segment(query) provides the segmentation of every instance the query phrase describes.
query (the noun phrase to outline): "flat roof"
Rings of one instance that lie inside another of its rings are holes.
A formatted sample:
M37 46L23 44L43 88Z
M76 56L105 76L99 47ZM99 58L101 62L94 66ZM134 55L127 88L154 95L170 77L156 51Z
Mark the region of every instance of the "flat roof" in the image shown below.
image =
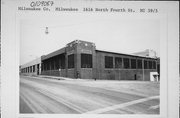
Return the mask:
M22 65L21 64L21 68L25 68L33 65L40 64L41 62L41 57L40 57L38 58L37 58L29 62Z
M46 55L44 55L42 56L42 60L46 60L47 59L58 55L61 54L65 53L65 48L66 47L62 48L53 52Z
M136 55L131 54L127 54L114 52L109 51L95 50L95 51L99 52L108 53L120 55L129 56L143 58L154 59L158 59L157 58L149 57Z

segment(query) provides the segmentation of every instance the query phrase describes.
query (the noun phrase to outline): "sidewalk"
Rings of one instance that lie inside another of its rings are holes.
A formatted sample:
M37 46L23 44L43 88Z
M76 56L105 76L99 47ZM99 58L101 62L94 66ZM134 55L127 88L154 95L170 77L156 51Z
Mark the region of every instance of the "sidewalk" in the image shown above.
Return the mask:
M93 81L91 80L95 81L92 79L83 79L77 78L79 79L75 78L71 78L65 77L55 76L41 75L33 75L33 77L37 77L50 79L63 80L76 81L78 80L79 82L79 80L84 81Z
M32 75L35 77L45 78L50 79L63 80L74 80L74 79L63 77L54 76L42 75Z

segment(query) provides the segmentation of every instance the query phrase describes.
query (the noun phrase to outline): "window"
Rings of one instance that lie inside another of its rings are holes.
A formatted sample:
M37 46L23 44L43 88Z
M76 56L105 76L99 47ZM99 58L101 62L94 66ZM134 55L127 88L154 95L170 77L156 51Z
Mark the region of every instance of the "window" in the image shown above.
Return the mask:
M45 62L43 62L41 68L43 68L43 71L46 71L46 67Z
M113 68L113 57L107 56L105 56L105 68Z
M137 62L137 67L138 69L142 69L142 60L138 59Z
M46 70L50 70L50 61L48 59L46 65Z
M124 66L124 68L129 68L130 66L129 62L129 58L123 58Z
M72 55L68 55L68 68L74 68L74 54L70 54Z
M33 72L35 72L35 65L33 65Z
M55 57L54 62L55 60L54 64L55 62L55 70L58 70L60 67L59 58L57 57Z
M54 70L54 58L51 58L50 61L50 66L51 68L49 69Z
M44 65L44 70L47 71L47 62L45 62Z
M92 54L81 54L81 68L92 68Z
M30 66L30 72L32 72L32 66Z
M65 55L61 56L60 61L60 67L61 69L65 69L65 56L63 56Z
M148 61L144 60L144 69L148 69Z
M41 71L44 71L44 63L42 63L41 66Z
M149 61L149 69L152 69L152 61Z
M131 67L132 69L136 69L136 59L131 59Z
M115 57L115 68L122 68L123 66L122 62L122 58L119 57Z
M156 61L153 61L153 69L156 69Z

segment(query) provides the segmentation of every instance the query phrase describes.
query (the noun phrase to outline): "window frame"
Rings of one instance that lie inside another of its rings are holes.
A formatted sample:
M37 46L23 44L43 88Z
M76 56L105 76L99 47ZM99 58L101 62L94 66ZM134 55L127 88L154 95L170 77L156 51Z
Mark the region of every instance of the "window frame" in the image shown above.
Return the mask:
M148 69L148 60L144 60L144 69Z
M122 57L115 57L115 68L123 68L123 61Z
M105 56L104 59L105 68L107 69L111 69L114 68L113 62L114 64L113 60L113 56Z
M128 58L123 58L123 61L124 69L130 69L130 59ZM126 65L127 64L129 65ZM126 66L127 66L127 67L126 68Z
M153 69L153 67L152 60L150 60L148 61L149 69Z
M152 61L152 67L153 69L157 69L157 63L154 59L154 61Z
M68 54L68 69L71 69L75 67L75 58L74 54L70 54L69 56ZM70 59L71 59L71 60L70 61Z
M81 53L81 68L93 68L93 63L92 60L93 62L93 58L92 54Z
M141 59L137 59L137 69L143 69L143 60ZM141 62L141 67L140 65ZM140 63L139 64L139 62L140 62Z
M132 69L137 69L137 59L131 58L133 59L130 59L131 70ZM132 61L136 61L135 62L133 65Z

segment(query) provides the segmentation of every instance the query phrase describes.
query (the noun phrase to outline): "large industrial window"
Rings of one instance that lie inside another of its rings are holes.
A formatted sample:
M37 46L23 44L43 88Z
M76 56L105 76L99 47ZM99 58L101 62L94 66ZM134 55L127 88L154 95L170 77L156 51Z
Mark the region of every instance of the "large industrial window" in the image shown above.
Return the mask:
M138 69L142 69L142 60L138 59L140 60L137 60L137 67Z
M44 71L44 64L42 62L41 66L41 70Z
M60 59L60 67L61 69L65 69L65 56L63 55Z
M46 69L45 66L45 62L43 62L41 68L42 66L43 71L47 70Z
M74 54L70 54L72 55L68 55L68 68L74 68Z
M156 69L156 61L153 61L153 69Z
M50 60L50 64L51 70L54 70L54 58L51 58Z
M35 65L33 65L33 72L35 72Z
M123 66L122 62L122 58L119 57L115 57L115 68L122 68Z
M131 67L132 69L136 69L136 59L131 59Z
M152 69L152 61L149 61L149 69Z
M45 60L44 65L44 71L47 71L47 62Z
M50 70L50 61L48 60L47 59L46 70Z
M105 68L113 68L113 57L107 56L105 56Z
M81 54L81 68L92 68L92 54Z
M124 68L129 68L130 66L129 62L129 58L123 58L124 66Z
M30 66L30 74L32 71L32 66Z
M60 68L59 64L60 66L59 59L58 57L55 57L54 62L55 60L54 64L55 62L55 70L58 70Z
M144 69L148 69L148 61L144 60Z

